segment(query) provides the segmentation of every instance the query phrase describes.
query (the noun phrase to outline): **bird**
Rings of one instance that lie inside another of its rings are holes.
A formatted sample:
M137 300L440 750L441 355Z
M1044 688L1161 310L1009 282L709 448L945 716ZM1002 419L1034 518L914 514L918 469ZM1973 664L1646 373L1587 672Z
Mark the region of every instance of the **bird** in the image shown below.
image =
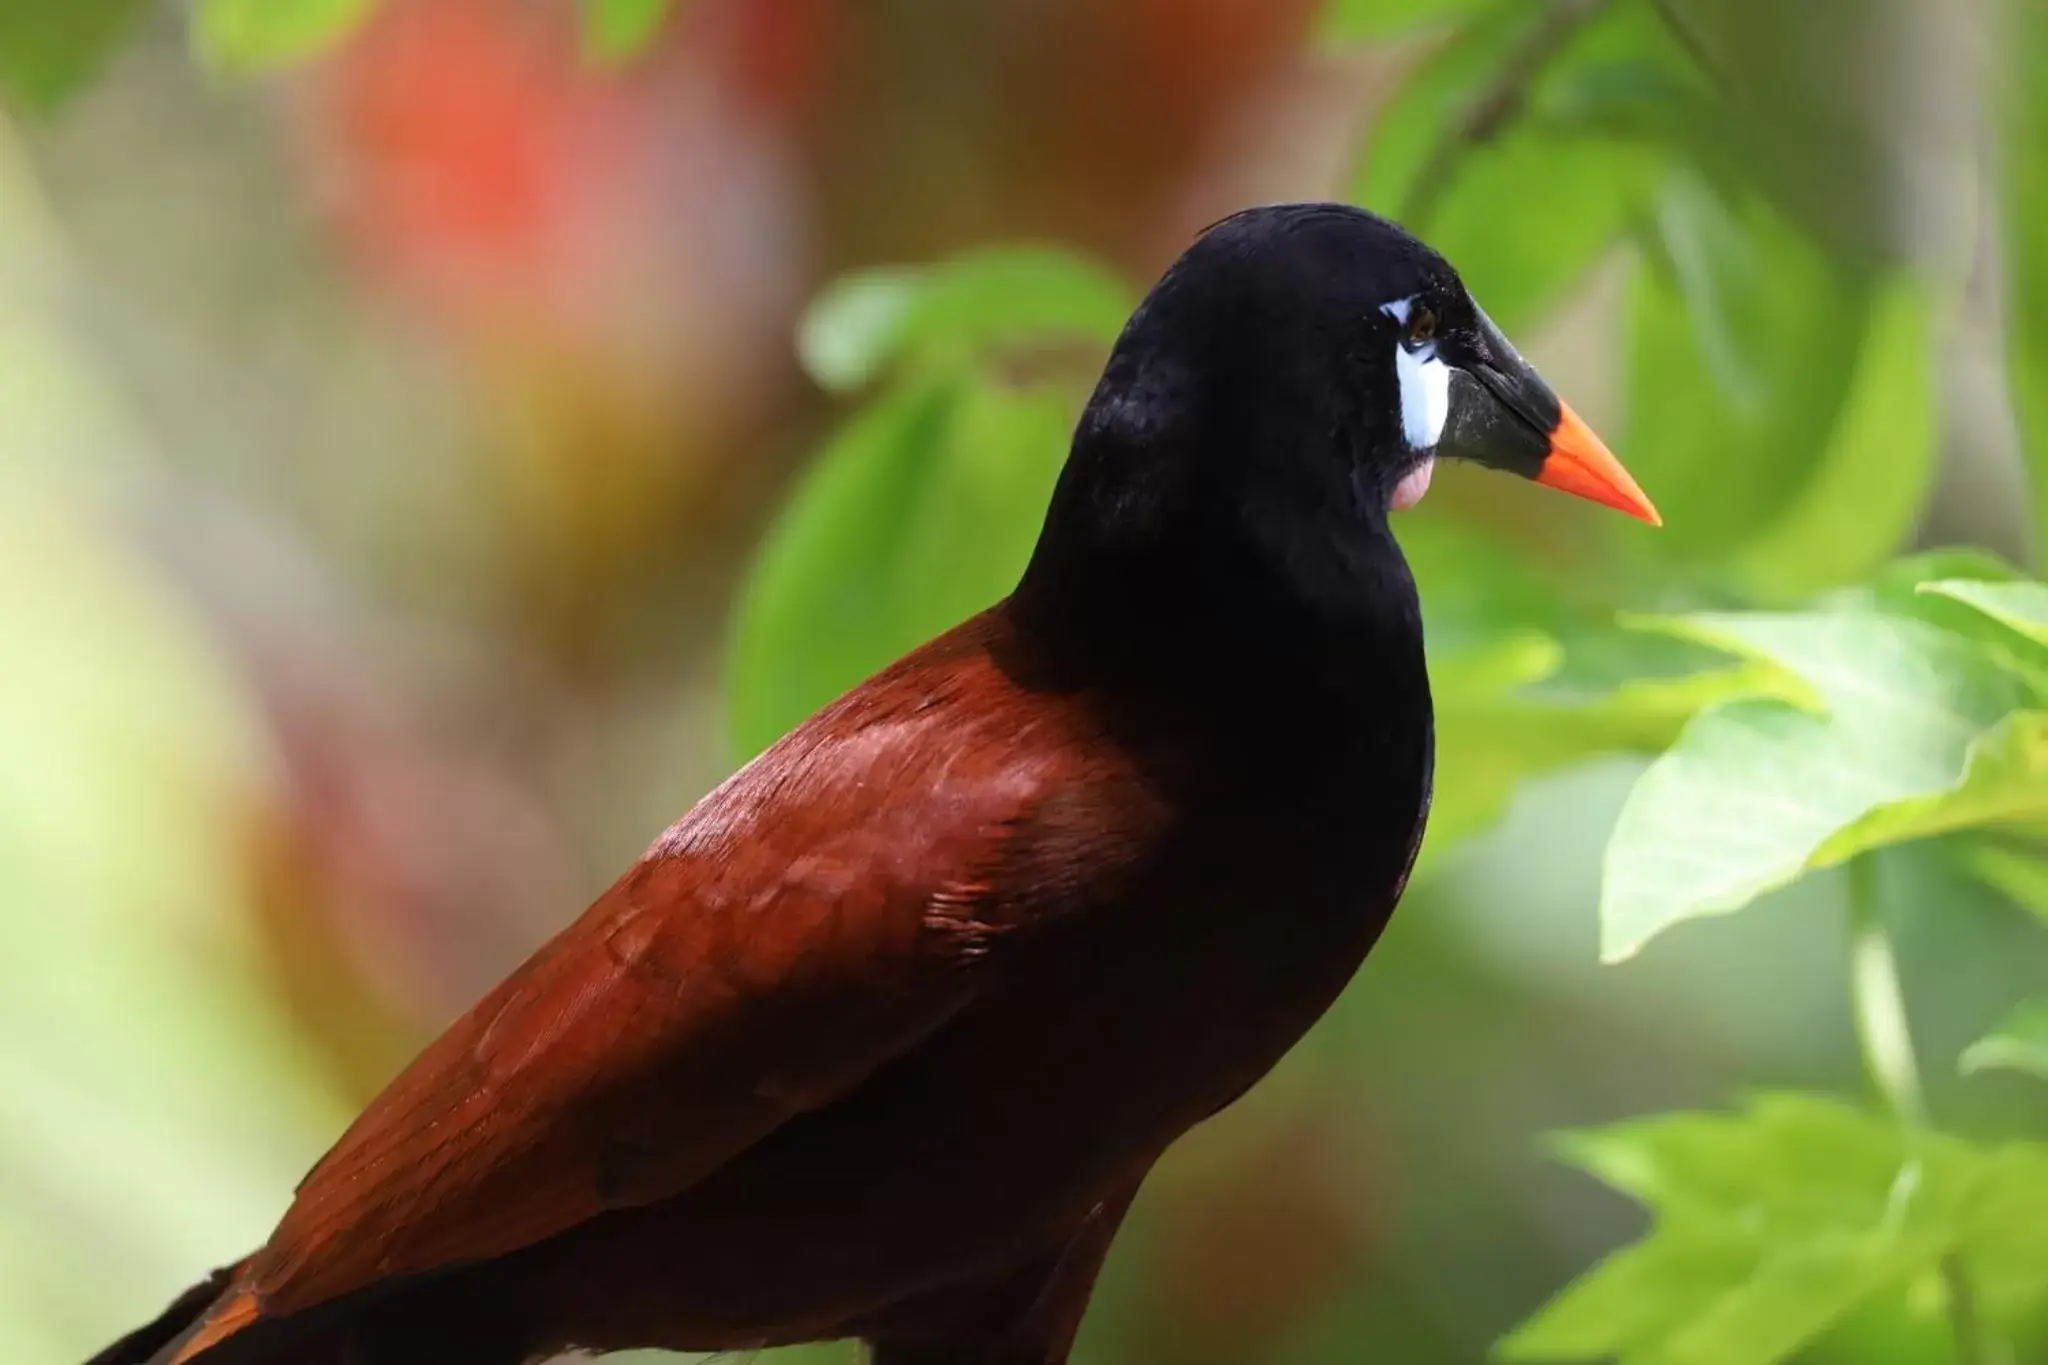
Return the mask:
M568 1350L739 1350L857 1338L877 1365L1059 1365L1067 1359L1104 1257L1147 1172L1172 1142L1250 1089L1333 1003L1379 938L1408 880L1431 802L1434 730L1418 592L1389 521L1425 494L1437 459L1466 459L1659 522L1623 465L1499 332L1446 259L1396 224L1350 205L1306 202L1242 210L1199 233L1129 317L1081 414L1028 565L1010 595L831 702L703 798L586 910L422 1052L362 1113L304 1179L270 1239L96 1357L90 1365L511 1365Z

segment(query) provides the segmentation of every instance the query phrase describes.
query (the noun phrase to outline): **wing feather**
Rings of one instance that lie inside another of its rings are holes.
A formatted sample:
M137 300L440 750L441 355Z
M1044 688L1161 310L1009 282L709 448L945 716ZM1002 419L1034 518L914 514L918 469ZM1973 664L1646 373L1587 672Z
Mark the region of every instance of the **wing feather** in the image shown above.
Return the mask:
M494 1257L559 1233L610 1208L650 1202L685 1190L802 1111L829 1103L932 1033L983 987L990 934L1019 909L981 904L992 868L1034 805L1056 786L1059 749L976 692L995 683L957 663L946 670L897 670L811 722L704 800L595 904L430 1046L361 1116L300 1186L294 1204L239 1286L271 1317L298 1311L389 1277Z

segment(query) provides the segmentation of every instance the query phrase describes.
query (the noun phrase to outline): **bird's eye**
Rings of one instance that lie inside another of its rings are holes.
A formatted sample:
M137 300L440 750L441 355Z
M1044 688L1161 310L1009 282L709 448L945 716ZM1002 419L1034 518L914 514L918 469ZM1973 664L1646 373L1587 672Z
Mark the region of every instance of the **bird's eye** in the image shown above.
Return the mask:
M1436 334L1438 323L1438 317L1434 311L1425 306L1418 306L1410 320L1407 337L1408 342L1412 345L1419 346L1433 340Z

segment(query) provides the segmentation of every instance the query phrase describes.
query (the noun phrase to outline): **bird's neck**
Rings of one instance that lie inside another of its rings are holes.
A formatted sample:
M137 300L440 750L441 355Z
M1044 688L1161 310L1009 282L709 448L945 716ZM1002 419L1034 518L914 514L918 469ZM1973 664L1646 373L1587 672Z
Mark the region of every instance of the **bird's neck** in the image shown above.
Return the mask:
M1353 713L1375 706L1401 708L1427 723L1428 703L1420 612L1413 577L1380 509L1346 489L1321 490L1275 505L1300 490L1248 490L1243 500L1218 499L1210 489L1188 506L1153 508L1164 516L1130 517L1133 497L1182 495L1183 489L1125 491L1088 482L1089 464L1077 458L1064 479L1033 560L1010 604L1010 615L1043 653L1091 681L1120 678L1149 697L1174 693L1241 713L1260 705L1284 706L1310 724L1326 706Z

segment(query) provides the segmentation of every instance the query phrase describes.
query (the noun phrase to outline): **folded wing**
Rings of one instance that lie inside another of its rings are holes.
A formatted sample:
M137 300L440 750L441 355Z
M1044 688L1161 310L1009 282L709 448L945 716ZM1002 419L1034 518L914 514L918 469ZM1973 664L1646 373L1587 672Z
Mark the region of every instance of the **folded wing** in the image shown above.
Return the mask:
M1072 796L1102 757L1059 736L1059 716L1035 715L981 651L954 639L919 653L807 724L704 800L583 915L448 1030L386 1089L306 1178L279 1228L174 1362L189 1360L254 1320L291 1314L391 1277L502 1256L613 1208L664 1199L691 1186L797 1114L830 1103L941 1027L1000 970L1002 943L1063 906L1023 905L1004 897L1005 872L1042 808L1060 807L1062 857L1086 856L1071 837Z

